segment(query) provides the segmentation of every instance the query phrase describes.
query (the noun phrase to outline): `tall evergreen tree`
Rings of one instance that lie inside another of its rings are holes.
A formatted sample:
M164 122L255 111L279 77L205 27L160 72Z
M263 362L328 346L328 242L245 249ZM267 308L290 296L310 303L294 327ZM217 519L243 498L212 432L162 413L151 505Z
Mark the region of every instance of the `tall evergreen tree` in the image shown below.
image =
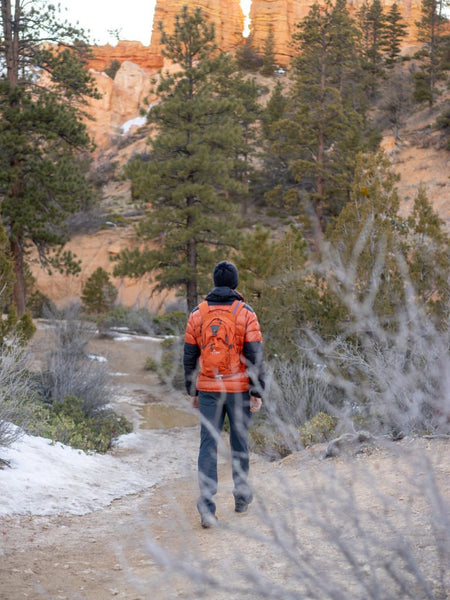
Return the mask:
M396 2L394 2L385 17L384 30L382 37L382 46L385 57L385 63L391 70L399 58L401 50L401 43L407 32L407 28Z
M338 0L334 6L327 2L324 8L315 3L299 26L294 38L298 53L291 65L292 85L283 119L271 126L270 160L278 160L280 171L284 169L286 176L276 190L294 211L302 212L304 199L313 206L313 219L320 224L315 229L316 244L320 243L321 233L332 214L336 216L347 200L356 154L363 144L362 133L365 121L366 103L362 94L361 69L357 53L357 30L347 11L344 0Z
M432 107L437 91L437 83L444 71L448 70L448 35L443 30L443 26L448 20L444 12L449 5L448 0L421 0L421 19L416 22L419 40L423 42L423 47L415 56L422 62L421 67L415 76L415 87L414 98L419 102L427 102Z
M224 73L232 80L232 58L216 52L214 26L203 17L201 9L191 11L186 7L176 16L173 35L166 34L162 22L160 25L165 56L180 67L177 72L161 74L158 90L160 101L149 113L149 121L155 126L149 140L150 152L146 160L135 160L127 167L127 174L131 178L133 194L138 201L150 207L138 227L138 233L141 238L152 242L152 246L142 251L125 251L120 256L114 272L119 275L140 276L146 273L154 273L159 289L184 289L189 311L198 303L199 294L205 293L211 284L211 270L214 263L226 253L230 255L238 244L235 213L232 197L242 190L242 183L235 178L236 156L245 145L243 141L243 105L224 81Z
M366 307L368 314L380 316L387 324L398 313L398 309L404 301L404 278L398 266L398 258L406 254L406 237L407 229L405 221L398 215L399 201L396 185L399 176L394 174L387 158L381 152L374 155L361 154L358 158L351 193L351 200L344 208L328 232L328 238L332 243L338 254L338 261L348 275L346 280L337 284L342 287L339 295L342 299L352 295L357 302Z
M243 239L240 254L236 261L240 274L240 289L256 310L265 334L265 344L268 355L275 354L282 360L295 361L297 357L299 339L306 328L327 337L336 335L344 313L343 307L338 302L336 297L323 284L323 278L315 276L309 267L307 244L302 233L292 226L281 235L274 236L262 226L258 226Z
M359 12L359 16L360 26L363 33L362 37L363 43L363 53L365 60L365 67L369 73L369 86L372 93L376 88L377 79L382 75L383 60L382 51L385 32L385 28L386 20L380 0L372 0L372 2L363 4Z
M253 35L249 35L245 39L243 43L236 51L236 59L239 66L242 70L254 72L258 71L263 66L263 59L260 55L259 50L254 45Z
M231 197L240 202L242 215L246 216L249 203L251 185L255 178L255 170L253 157L259 149L260 141L259 127L254 126L260 121L262 112L259 100L261 91L261 87L254 78L240 70L236 70L236 65L234 61L227 60L222 62L221 68L214 74L215 80L216 94L225 97L233 98L234 106L234 118L239 128L239 134L235 138L235 158L231 176L239 183Z
M447 327L450 307L450 266L449 237L444 228L442 221L431 205L427 197L425 188L421 186L416 195L412 212L408 219L409 245L408 263L411 280L420 301L437 320L440 325Z
M276 64L274 48L274 42L275 44L273 29L274 28L270 27L267 37L264 43L263 54L262 59L263 63L260 71L262 75L272 77L274 73L277 66Z
M93 82L84 65L87 49L83 32L60 20L54 5L48 5L38 0L31 3L19 0L12 5L11 0L1 0L0 33L0 53L4 67L0 82L0 180L1 216L9 241L14 264L15 278L13 295L18 315L24 315L26 300L24 268L29 246L34 244L44 266L77 270L72 254L61 251L65 240L65 224L68 214L77 210L89 196L86 182L77 162L78 152L90 148L90 141L82 120L83 98L96 95Z

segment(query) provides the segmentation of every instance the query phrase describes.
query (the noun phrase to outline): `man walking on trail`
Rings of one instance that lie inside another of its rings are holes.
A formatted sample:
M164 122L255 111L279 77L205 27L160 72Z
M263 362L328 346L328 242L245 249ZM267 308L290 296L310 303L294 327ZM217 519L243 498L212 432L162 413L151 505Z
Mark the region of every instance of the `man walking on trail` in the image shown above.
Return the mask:
M201 523L204 528L212 527L217 523L216 506L213 498L217 491L218 482L217 469L217 442L227 414L230 426L230 440L234 489L235 511L239 513L245 512L253 497L248 481L249 466L248 431L251 421L251 413L259 411L262 404L261 398L264 388L264 363L261 331L256 315L237 290L238 272L234 264L223 260L215 266L213 274L214 288L207 296L190 314L185 333L184 356L184 366L186 389L193 398L193 406L199 409L201 416L201 436L198 463L200 496L197 505L201 518ZM194 381L198 365L200 370Z

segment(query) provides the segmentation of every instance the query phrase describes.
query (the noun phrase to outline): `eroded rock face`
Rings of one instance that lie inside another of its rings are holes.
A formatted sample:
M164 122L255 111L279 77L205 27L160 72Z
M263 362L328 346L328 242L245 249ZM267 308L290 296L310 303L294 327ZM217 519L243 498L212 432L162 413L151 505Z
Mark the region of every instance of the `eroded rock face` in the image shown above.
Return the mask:
M146 71L153 72L163 66L163 59L159 48L157 52L152 52L149 46L144 46L141 42L133 41L119 41L116 46L107 45L103 46L93 46L91 49L93 56L88 63L90 68L98 72L102 72L109 68L114 61L118 61L121 63L128 61L134 63ZM150 42L151 32L149 32L149 40Z
M150 79L162 68L171 70L175 67L162 57L161 38L158 23L162 22L167 33L173 32L176 15L180 13L185 4L191 10L201 8L204 15L215 24L217 44L221 52L233 52L243 43L244 15L239 0L157 0L154 15L153 35L150 31L151 46L145 46L139 42L121 41L115 46L96 46L92 48L93 56L89 63L96 79L99 92L103 95L102 100L91 100L90 113L95 119L87 125L99 149L104 151L121 133L121 129L126 122L139 116L139 108L143 99L150 91ZM291 41L297 25L308 13L315 0L252 0L250 12L250 31L254 48L262 51L271 29L274 36L274 49L277 63L287 67L294 54ZM408 34L403 43L405 52L418 40L414 22L420 18L420 0L399 0L398 5L408 29ZM103 73L115 60L122 65L113 80ZM351 13L355 14L360 8L364 0L350 0L348 6ZM393 4L394 0L384 0L383 5L386 11Z
M262 50L271 28L274 36L274 49L277 62L283 66L288 65L293 55L293 49L290 45L297 23L301 22L308 13L311 7L315 3L314 0L252 0L250 15L251 20L250 29L254 47ZM398 6L409 32L403 41L403 45L413 44L418 41L414 22L420 18L420 0L399 0ZM350 0L347 5L351 14L355 15L362 5L364 0ZM395 1L387 0L382 3L386 13Z
M150 103L157 99L152 93L151 75L133 62L124 61L113 80L105 74L91 71L91 74L95 77L98 90L102 98L90 101L89 112L95 121L88 121L88 127L93 137L98 149L107 149L112 142L122 135L124 126L130 121L140 116L140 110L144 105L144 98L148 98Z
M31 264L32 272L36 280L36 287L59 307L64 307L79 300L88 278L98 267L102 267L110 276L111 281L118 291L117 304L132 307L144 307L157 313L163 305L175 296L173 292L155 293L153 284L147 278L135 279L113 277L113 271L114 263L110 260L126 248L142 247L136 240L133 227L102 230L93 235L81 235L75 236L66 244L66 249L71 250L82 262L82 271L78 276L66 275L54 271L51 275L35 261Z
M203 15L215 24L216 42L220 51L225 52L231 51L241 45L243 40L244 20L244 15L240 5L240 0L157 0L155 8L153 31L150 49L155 54L159 53L161 36L158 26L159 22L162 22L166 33L172 33L174 29L175 15L181 13L183 6L187 5L190 11L201 7Z

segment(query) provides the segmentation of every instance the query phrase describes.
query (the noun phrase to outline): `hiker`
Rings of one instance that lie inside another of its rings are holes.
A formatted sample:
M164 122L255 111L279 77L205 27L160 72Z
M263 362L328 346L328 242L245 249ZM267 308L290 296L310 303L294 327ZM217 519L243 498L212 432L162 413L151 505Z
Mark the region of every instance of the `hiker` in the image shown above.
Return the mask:
M217 525L216 506L213 498L217 491L218 482L217 469L217 452L218 440L226 414L229 420L235 507L235 512L245 513L253 497L248 481L249 466L248 433L252 413L260 411L264 386L264 362L261 331L256 315L237 290L238 280L238 271L235 265L223 260L216 265L213 272L214 288L190 314L185 333L184 360L185 383L188 394L193 397L193 406L201 412L201 435L198 462L198 470L200 494L197 504L202 527L207 528Z

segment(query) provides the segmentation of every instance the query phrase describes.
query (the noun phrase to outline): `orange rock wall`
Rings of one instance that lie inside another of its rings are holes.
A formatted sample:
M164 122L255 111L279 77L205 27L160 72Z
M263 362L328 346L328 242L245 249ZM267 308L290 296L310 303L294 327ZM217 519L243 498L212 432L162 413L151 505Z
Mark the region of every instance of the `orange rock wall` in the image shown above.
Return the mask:
M160 39L161 37L158 25L161 21L165 31L170 34L174 29L175 15L181 13L182 7L186 5L191 11L197 8L201 8L204 15L215 24L216 42L220 51L225 52L232 50L242 44L244 25L244 16L238 0L157 0L155 8L153 30L150 49L155 54L160 51Z
M87 125L99 149L106 149L120 135L121 127L128 121L137 117L144 97L150 93L150 80L162 68L172 68L162 56L158 23L162 22L166 31L173 33L175 18L185 4L192 10L198 7L202 9L203 14L216 24L216 43L222 52L233 51L243 43L244 15L239 0L157 0L154 15L154 23L150 46L144 46L139 42L121 41L115 46L92 46L93 56L88 65L93 70L102 99L91 101L89 111L95 120ZM294 53L291 42L296 26L307 14L314 0L252 0L250 12L250 29L253 46L262 50L271 28L274 34L275 54L277 62L284 67L288 65ZM398 4L408 28L408 34L403 46L412 46L416 41L415 21L420 17L420 0L399 0ZM121 63L121 67L113 81L103 73L115 59ZM350 11L354 13L360 8L364 0L349 0ZM388 9L395 0L382 0L383 8Z
M111 143L120 138L122 134L121 127L128 122L140 116L140 110L146 97L151 102L157 99L152 93L151 75L138 65L130 61L124 61L113 80L104 73L95 71L90 71L96 81L96 85L101 97L90 101L88 111L93 120L87 121L87 126L99 150L110 148Z
M163 58L158 48L158 52L153 52L148 46L144 46L141 42L129 41L119 41L116 46L107 45L103 46L93 46L91 49L93 56L88 62L89 68L99 72L103 72L111 65L112 61L116 60L120 62L129 61L134 63L147 71L155 71L163 66Z
M110 276L111 281L118 291L117 304L137 308L144 307L153 312L159 312L164 305L174 297L174 292L164 292L158 293L154 291L154 284L146 277L138 279L125 278L117 278L112 275L114 264L111 259L123 250L133 248L138 246L133 228L116 228L111 230L102 230L93 235L83 235L75 236L67 243L65 248L75 253L78 259L82 259L82 272L77 276L65 275L55 271L50 275L42 268L36 259L30 266L36 281L36 287L59 307L64 307L79 300L88 278L98 267L102 267Z
M277 61L284 66L288 65L293 54L290 42L296 29L296 25L306 16L310 8L314 4L314 0L252 0L250 15L250 30L254 47L262 50L271 28L274 35L274 49ZM415 21L419 19L421 0L398 0L399 9L408 28L408 36L403 40L403 45L414 44L417 40L415 26ZM364 0L349 0L348 6L351 13L355 14L362 6ZM395 0L385 0L382 4L386 12L392 5Z
M216 41L220 50L224 52L233 51L243 43L244 15L239 0L157 0L154 15L153 31L150 46L145 46L139 42L129 41L119 41L116 46L92 46L93 57L89 62L89 67L99 72L104 71L113 60L133 62L149 73L153 73L164 66L164 60L161 53L160 34L158 25L161 21L166 31L171 34L174 28L175 16L181 12L183 6L187 5L190 10L201 8L204 15L216 25ZM255 48L262 48L271 28L274 34L275 52L278 62L286 67L294 53L290 43L297 24L306 16L315 0L252 0L250 12L250 31ZM415 23L420 17L421 0L398 0L398 5L408 29L408 34L403 43L408 46L417 42ZM355 14L365 0L348 0L349 11ZM381 3L387 11L395 0L385 0Z

